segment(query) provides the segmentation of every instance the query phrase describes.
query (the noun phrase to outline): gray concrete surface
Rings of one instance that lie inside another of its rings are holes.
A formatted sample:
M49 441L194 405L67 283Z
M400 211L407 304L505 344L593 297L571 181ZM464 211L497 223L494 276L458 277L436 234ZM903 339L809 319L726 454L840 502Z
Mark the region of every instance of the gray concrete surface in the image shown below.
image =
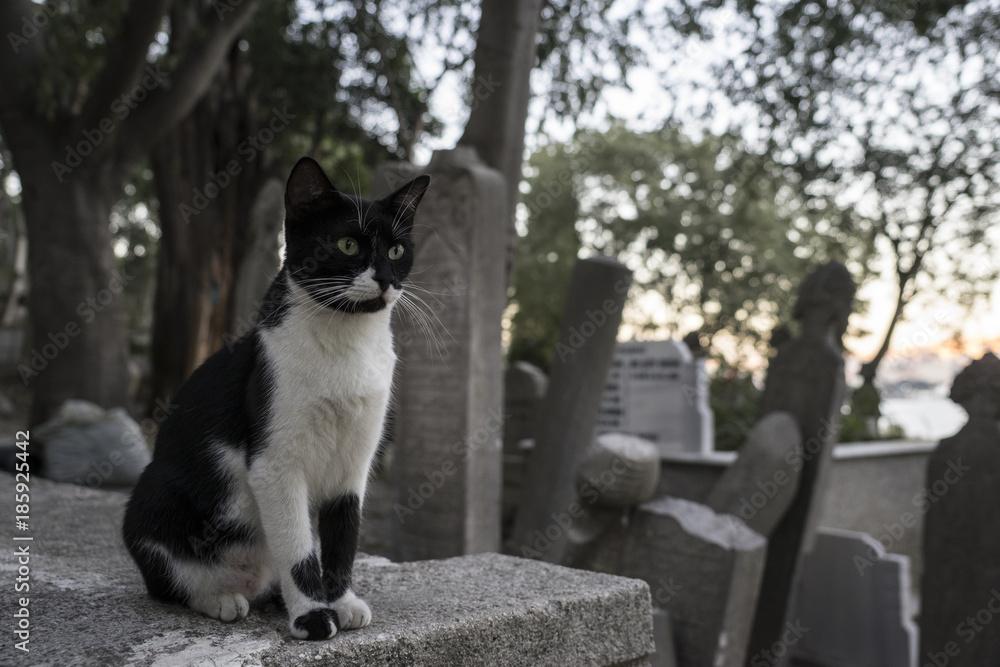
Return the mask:
M373 623L365 629L346 632L326 642L300 642L289 637L284 616L272 605L254 605L248 618L229 626L179 606L154 602L146 594L139 575L117 535L126 495L32 479L29 531L15 529L14 479L0 472L0 507L4 512L0 569L0 665L165 665L269 666L302 665L647 665L653 650L649 589L644 582L493 554L397 564L373 556L358 560L354 587L373 609ZM19 597L29 597L29 653L13 647ZM16 549L29 546L29 592L14 593L19 566ZM13 541L14 536L33 537L33 541Z

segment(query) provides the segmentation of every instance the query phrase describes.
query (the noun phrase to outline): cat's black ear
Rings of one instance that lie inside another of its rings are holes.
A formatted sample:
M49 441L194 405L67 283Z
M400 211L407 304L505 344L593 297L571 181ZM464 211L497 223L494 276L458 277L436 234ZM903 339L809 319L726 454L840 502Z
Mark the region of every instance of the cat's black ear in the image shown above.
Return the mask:
M329 180L321 167L316 161L308 157L302 157L293 168L286 185L285 200L286 209L292 213L304 210L337 193L336 189Z
M423 197L430 182L430 177L425 174L416 178L382 200L392 212L394 219L405 226L412 225L417 206Z

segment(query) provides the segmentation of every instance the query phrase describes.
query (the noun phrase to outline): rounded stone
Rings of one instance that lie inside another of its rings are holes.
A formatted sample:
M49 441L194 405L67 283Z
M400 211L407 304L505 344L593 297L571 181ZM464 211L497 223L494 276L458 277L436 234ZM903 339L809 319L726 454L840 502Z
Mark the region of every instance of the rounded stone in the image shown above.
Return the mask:
M657 448L647 440L622 433L606 433L598 436L578 467L576 475L576 484L581 497L598 506L609 507L628 507L651 499L656 492L660 473L660 460Z

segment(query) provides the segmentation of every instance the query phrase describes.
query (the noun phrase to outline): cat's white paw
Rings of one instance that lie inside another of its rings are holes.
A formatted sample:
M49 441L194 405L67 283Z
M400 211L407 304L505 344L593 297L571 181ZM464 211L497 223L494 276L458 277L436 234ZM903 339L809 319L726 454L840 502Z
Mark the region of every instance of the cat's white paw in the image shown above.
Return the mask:
M191 600L190 607L213 618L219 619L225 622L231 622L246 617L249 610L249 603L245 596L237 592L223 592L200 596Z
M324 640L333 637L338 631L334 618L335 612L331 609L323 607L313 609L292 619L289 626L292 636L298 639L309 640Z
M371 612L367 604L352 592L348 592L330 605L337 614L340 630L355 629L367 626L371 621Z

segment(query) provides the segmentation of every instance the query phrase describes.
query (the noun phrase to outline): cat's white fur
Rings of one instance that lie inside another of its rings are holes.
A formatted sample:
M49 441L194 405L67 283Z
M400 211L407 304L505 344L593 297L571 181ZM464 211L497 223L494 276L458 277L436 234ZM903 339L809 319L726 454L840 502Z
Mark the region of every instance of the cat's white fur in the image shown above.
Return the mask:
M391 308L400 292L391 286L384 295L387 307L378 312L350 314L318 306L291 280L288 311L279 326L259 331L274 380L267 440L248 469L244 457L235 449L220 443L217 462L228 473L234 484L224 518L252 522L266 538L266 544L235 550L215 568L172 561L175 578L189 592L191 608L226 621L246 616L248 600L279 578L293 636L304 638L306 633L294 626L294 619L320 606L336 609L343 629L366 626L372 617L366 604L350 591L329 605L308 599L291 578L292 567L318 549L315 513L321 503L350 492L363 501L368 475L382 432L396 359L390 326ZM358 275L343 294L358 301L382 294L371 269Z

